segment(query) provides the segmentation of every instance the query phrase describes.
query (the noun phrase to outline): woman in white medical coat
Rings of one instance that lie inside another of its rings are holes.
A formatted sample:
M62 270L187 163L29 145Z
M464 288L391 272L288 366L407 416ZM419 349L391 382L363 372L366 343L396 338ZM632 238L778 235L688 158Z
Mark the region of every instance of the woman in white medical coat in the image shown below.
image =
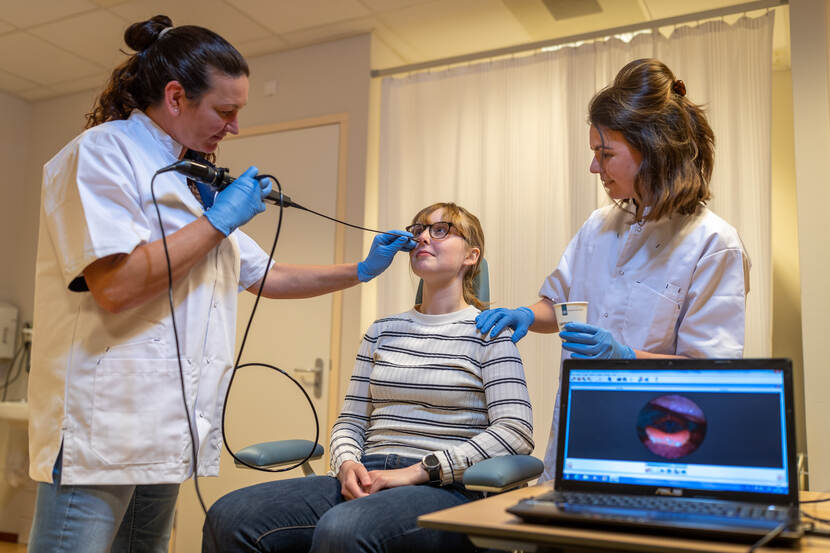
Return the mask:
M248 67L243 57L226 41L208 29L192 26L175 27L164 15L128 27L124 41L137 52L116 69L88 119L87 130L72 141L44 166L35 298L35 322L39 333L34 345L29 393L31 477L40 483L29 553L166 551L179 484L193 474L216 475L220 464L222 403L232 367L238 290L255 292L265 274L264 296L274 298L308 297L346 288L379 275L399 250L415 243L404 237L379 235L364 262L329 266L268 266L268 256L237 228L265 209L263 200L270 190L268 180L258 181L253 167L219 193L189 185L183 176L169 171L155 179L155 195L167 239L178 340L174 336L168 296L168 266L150 186L155 171L182 158L189 151L210 155L227 133L238 133L238 113L248 101ZM192 444L182 398L186 398L199 465L193 466Z
M749 287L749 261L736 230L705 207L711 196L709 185L714 159L714 135L701 108L686 98L686 86L662 63L652 58L632 61L620 70L612 85L597 93L589 104L590 146L595 155L589 170L599 175L614 205L596 210L572 239L555 271L543 282L538 303L515 309L493 309L480 314L477 321L478 330L496 335L508 326L514 329L513 340L519 340L528 330L544 333L560 332L564 357L582 358L739 357L743 355L745 300ZM588 301L587 324L569 323L559 330L553 304L570 301ZM558 396L546 455L544 480L554 477Z

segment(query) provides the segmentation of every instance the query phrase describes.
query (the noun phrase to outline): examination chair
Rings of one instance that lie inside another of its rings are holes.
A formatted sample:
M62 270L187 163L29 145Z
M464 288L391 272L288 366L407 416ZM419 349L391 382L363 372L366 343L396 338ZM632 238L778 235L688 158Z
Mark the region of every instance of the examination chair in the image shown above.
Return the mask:
M543 470L543 463L537 458L527 455L511 455L486 459L471 466L464 472L463 481L465 488L477 491L498 493L523 486L540 476ZM271 468L297 463L306 457L314 446L313 454L301 467L305 476L313 474L313 470L308 461L323 457L324 449L319 443L315 445L309 440L289 439L251 445L237 452L236 456L251 465L262 468ZM474 283L478 298L485 303L489 302L489 274L487 262L483 258L480 272ZM415 303L421 304L423 285L420 281ZM248 468L243 464L236 462L237 467Z

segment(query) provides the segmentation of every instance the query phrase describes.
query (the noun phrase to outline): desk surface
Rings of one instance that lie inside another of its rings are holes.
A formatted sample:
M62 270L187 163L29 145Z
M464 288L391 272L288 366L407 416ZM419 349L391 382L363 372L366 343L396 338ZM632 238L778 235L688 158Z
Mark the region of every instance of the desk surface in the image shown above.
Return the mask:
M597 530L573 527L527 524L504 510L522 498L537 495L550 489L549 483L512 491L419 517L418 522L422 527L465 533L478 545L510 550L523 548L528 551L535 551L537 546L545 546L576 550L604 550L684 553L689 552L745 553L749 544L709 541L634 533ZM804 553L830 552L830 538L807 535L802 539L800 551ZM830 518L830 502L819 504L807 504L802 507L805 512L825 518ZM825 493L802 492L802 499L822 499L830 495ZM755 551L778 552L793 551L793 549L774 547L764 547Z

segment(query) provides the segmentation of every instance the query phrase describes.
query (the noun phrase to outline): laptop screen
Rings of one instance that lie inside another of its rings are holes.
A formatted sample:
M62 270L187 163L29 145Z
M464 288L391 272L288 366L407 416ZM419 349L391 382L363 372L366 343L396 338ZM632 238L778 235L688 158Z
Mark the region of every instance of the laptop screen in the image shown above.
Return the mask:
M790 463L787 452L788 436L785 372L779 364L769 368L716 368L696 369L687 364L670 363L664 368L639 369L635 366L602 368L594 364L568 363L565 373L567 400L563 402L564 444L560 444L561 476L564 480L700 490L789 495L790 491Z

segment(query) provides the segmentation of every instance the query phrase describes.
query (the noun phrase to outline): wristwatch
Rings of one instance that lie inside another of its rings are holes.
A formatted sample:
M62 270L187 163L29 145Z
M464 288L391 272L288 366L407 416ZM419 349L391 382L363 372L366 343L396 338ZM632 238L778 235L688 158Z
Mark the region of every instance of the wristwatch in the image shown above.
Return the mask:
M421 465L428 475L429 479L429 484L433 486L439 486L441 483L441 469L439 460L435 454L427 454L421 461Z

